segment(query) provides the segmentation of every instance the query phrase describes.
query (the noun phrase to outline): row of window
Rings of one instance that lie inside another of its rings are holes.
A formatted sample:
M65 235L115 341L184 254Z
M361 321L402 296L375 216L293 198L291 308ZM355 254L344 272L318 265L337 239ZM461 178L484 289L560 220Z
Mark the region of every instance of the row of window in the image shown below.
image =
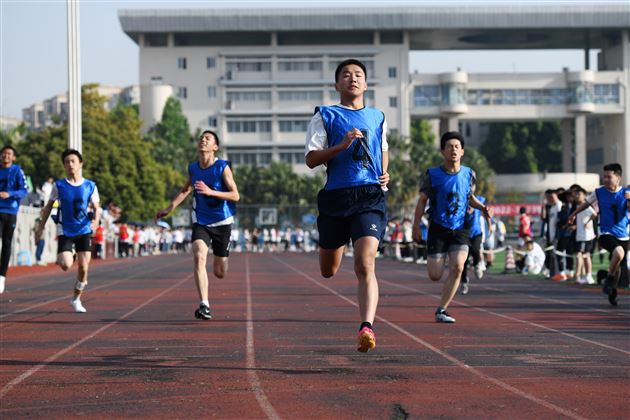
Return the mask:
M563 105L574 103L592 102L598 104L618 104L620 99L619 84L600 84L596 85L577 86L570 88L535 89L468 89L447 85L438 85L416 86L414 90L414 107L424 107L439 106L443 104L465 103L469 105Z
M251 165L266 166L272 163L272 152L248 152L228 151L228 158L234 166L240 164ZM279 161L290 164L297 164L304 163L304 152L279 152Z

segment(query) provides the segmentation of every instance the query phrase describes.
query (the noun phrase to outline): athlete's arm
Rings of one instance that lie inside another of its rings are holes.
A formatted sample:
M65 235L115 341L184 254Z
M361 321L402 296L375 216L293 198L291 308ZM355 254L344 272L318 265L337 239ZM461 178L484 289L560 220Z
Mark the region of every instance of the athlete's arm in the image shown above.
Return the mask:
M361 138L363 136L359 129L355 128L346 133L342 141L338 145L320 150L311 150L306 156L305 162L310 169L312 169L327 162L341 152L349 148L356 138Z
M492 216L492 209L482 203L472 194L471 194L469 198L469 204L474 208L481 210L485 218L486 218L489 222Z
M586 201L580 205L574 210L568 218L567 224L573 224L575 220L577 214L583 211L591 205L592 204L587 201Z
M97 228L98 228L100 221L102 210L99 202L92 202L92 203L94 210L94 219L92 222L91 228L93 233L95 233Z
M199 193L208 196L223 200L237 202L240 198L236 184L233 177L233 174L229 166L226 166L223 172L222 179L228 189L228 192L218 191L214 190L209 187L202 181L197 181L194 186L195 190Z
M41 237L47 220L52 210L55 201L51 198L41 211L40 216L40 221L35 230L35 240L37 243Z
M386 151L382 151L382 170L383 174L379 177L379 181L382 187L386 187L389 182L390 178L388 172L389 157L387 149Z
M166 216L171 212L189 195L192 190L191 181L189 177L186 183L177 195L171 202L168 207L157 212L155 218L159 219Z
M412 234L413 241L420 242L422 239L422 234L420 228L420 224L425 211L426 205L429 199L429 198L424 192L420 192L420 193L415 210Z

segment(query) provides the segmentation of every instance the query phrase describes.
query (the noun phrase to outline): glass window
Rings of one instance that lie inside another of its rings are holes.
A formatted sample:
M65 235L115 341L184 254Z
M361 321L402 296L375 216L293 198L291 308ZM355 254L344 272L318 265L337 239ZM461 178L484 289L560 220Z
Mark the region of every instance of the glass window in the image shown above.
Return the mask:
M438 85L427 85L425 86L416 86L414 89L414 106L419 107L438 106L440 102L440 91Z
M209 116L208 119L208 126L211 127L217 127L217 118L214 116Z
M391 78L397 78L397 68L395 67L389 67L388 70L388 77Z
M177 92L177 97L182 99L186 99L187 97L187 88L185 87L178 87Z
M207 57L206 64L208 69L215 68L216 66L216 58L214 57Z
M216 87L214 86L208 86L207 90L208 92L208 97L211 98L215 98L216 96Z
M271 163L272 159L272 153L262 152L258 154L258 164L263 165L268 165Z
M389 97L389 106L394 108L398 106L397 103L397 97L393 96L395 97Z
M177 59L177 67L180 69L186 69L187 67L187 59L182 57L181 57Z
M319 61L278 61L278 71L322 71L322 63Z

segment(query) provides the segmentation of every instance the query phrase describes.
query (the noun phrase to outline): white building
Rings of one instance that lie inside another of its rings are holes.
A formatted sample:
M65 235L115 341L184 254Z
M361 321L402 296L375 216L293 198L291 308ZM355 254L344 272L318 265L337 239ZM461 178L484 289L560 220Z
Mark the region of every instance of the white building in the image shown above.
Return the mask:
M159 119L170 88L179 99L192 128L216 128L233 163L266 165L275 159L291 163L304 170L303 159L304 132L316 105L339 102L333 85L334 69L341 60L352 57L362 60L368 68L368 103L384 111L390 128L407 136L412 119L430 119L437 133L459 127L460 123L481 124L492 121L561 120L563 129L563 168L565 172L599 172L603 163L617 161L630 171L630 98L626 89L630 86L630 4L594 2L590 5L564 4L466 6L456 5L352 9L351 13L336 9L239 9L125 10L118 12L122 28L140 47L140 80L143 98L149 98L147 105L141 100L141 113L147 126ZM472 74L461 72L442 74L409 74L409 52L416 50L535 49L584 49L585 72ZM601 50L595 72L589 63L589 49Z

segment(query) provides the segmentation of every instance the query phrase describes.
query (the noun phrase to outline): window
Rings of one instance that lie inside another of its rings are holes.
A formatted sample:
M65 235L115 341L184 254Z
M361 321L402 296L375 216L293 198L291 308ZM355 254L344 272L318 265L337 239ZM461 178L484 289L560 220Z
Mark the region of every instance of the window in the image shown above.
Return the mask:
M428 85L424 86L416 86L414 90L414 103L415 107L421 107L438 106L440 103L440 91L438 85Z
M209 116L208 119L208 126L211 127L217 127L217 120L216 116Z
M271 62L233 62L227 64L227 70L230 71L258 72L266 72L271 70Z
M389 67L388 70L388 77L391 78L397 78L397 68L395 67Z
M395 97L389 97L389 106L393 108L397 107L397 97L393 96Z
M177 97L182 99L186 99L187 97L187 88L185 87L178 87L177 92Z
M216 96L216 87L214 86L208 86L207 90L209 99L210 98L215 98Z
M278 91L278 99L281 101L315 101L322 102L322 91Z
M304 120L280 120L279 123L279 132L306 132L309 122L310 121Z
M214 57L207 57L206 62L207 69L211 69L216 67L216 58Z
M271 101L271 93L264 91L233 91L231 92L227 92L227 100L235 102L240 101Z
M187 59L181 57L177 59L177 67L180 69L186 69L187 67Z
M278 61L278 71L322 71L322 63L318 61Z
M234 133L244 133L267 132L271 132L271 122L267 121L245 120L241 121L235 120L237 121L227 121L227 131Z

